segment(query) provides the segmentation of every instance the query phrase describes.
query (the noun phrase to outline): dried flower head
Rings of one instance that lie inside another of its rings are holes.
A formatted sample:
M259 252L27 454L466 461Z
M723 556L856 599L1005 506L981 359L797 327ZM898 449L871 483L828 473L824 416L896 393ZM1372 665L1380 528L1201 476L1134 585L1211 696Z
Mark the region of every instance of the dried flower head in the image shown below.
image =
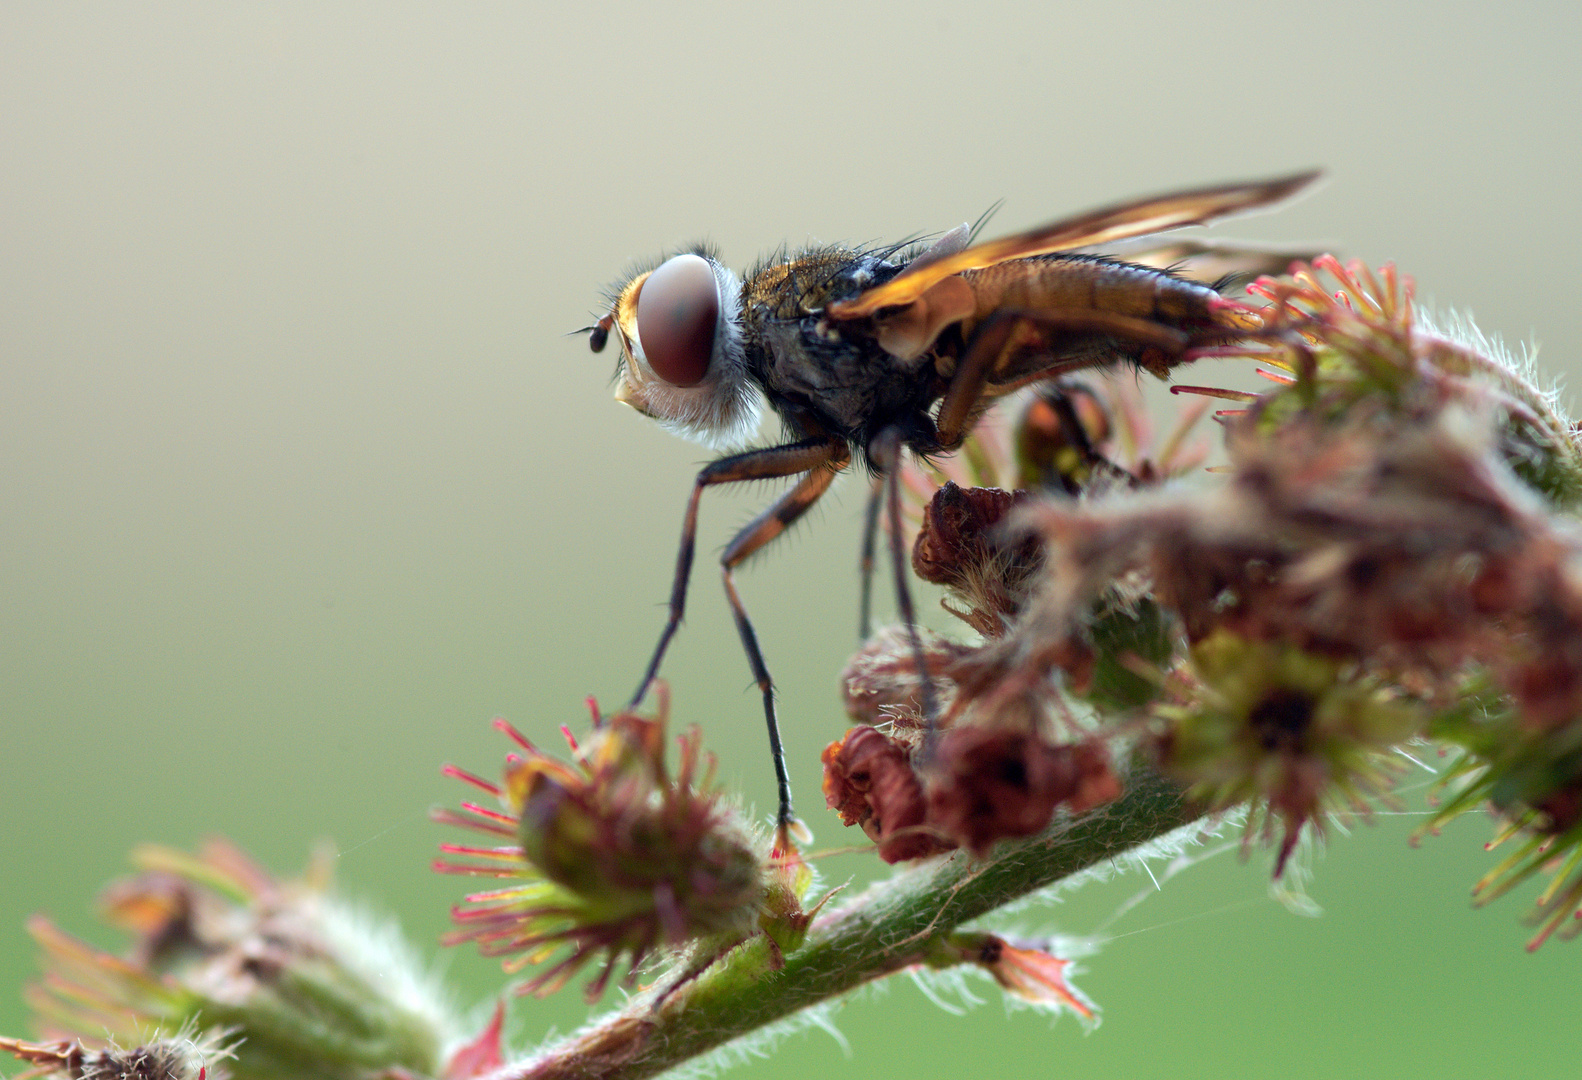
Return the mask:
M1034 835L1047 827L1059 806L1076 815L1119 796L1123 788L1111 769L1107 750L1097 739L1054 745L1033 734L971 725L954 728L941 737L928 794L930 823L945 835L980 855L998 839Z
M997 488L962 488L947 480L926 505L911 557L914 571L920 579L945 586L964 599L961 607L945 601L945 608L987 638L1000 636L1020 610L1042 565L1042 548L1036 539L1024 535L1013 537L1000 527L1013 508L1028 497L1026 492L1010 492Z
M149 1032L203 1030L191 1045L200 1051L226 1044L235 1052L227 1070L234 1080L285 1080L290 1077L352 1078L392 1069L437 1076L443 1067L441 1049L457 1029L398 938L339 906L327 892L329 860L320 858L300 881L278 881L229 844L211 840L196 857L161 847L140 848L133 856L143 872L108 889L103 902L107 919L134 934L133 946L124 959L97 950L38 918L29 927L42 949L46 976L27 993L41 1031L48 1037L126 1056L115 1044L144 1048L136 1068L159 1061L195 1061L172 1043L151 1042Z
M956 845L928 826L928 804L922 781L911 764L916 742L894 738L870 726L852 728L840 742L830 744L824 752L824 788L827 804L839 814L844 825L858 825L877 844L880 857L890 863L929 856L953 849Z
M1057 745L1029 732L972 723L946 729L925 753L918 739L887 734L869 726L856 727L823 751L825 800L847 826L858 824L877 845L880 857L890 863L925 857L963 846L982 856L997 840L1035 835L1049 825L1058 807L1077 814L1120 796L1121 784L1111 769L1107 749L1095 739Z
M1030 835L1047 827L1059 807L1078 813L1120 794L1104 743L1089 736L1057 702L1063 688L1108 701L1146 698L1146 682L1075 636L1041 655L1036 676L1005 680L984 644L958 643L922 630L923 661L947 730L926 751L922 745L921 688L925 676L906 637L893 627L877 632L850 661L841 679L849 716L864 723L824 751L826 799L848 825L861 825L887 862L915 859L964 845L981 854L998 839ZM1124 379L1097 378L1090 383L1066 378L1034 389L1010 425L993 417L978 425L957 459L908 469L903 475L919 523L911 560L918 577L947 588L944 606L990 643L1012 632L1043 576L1043 538L1005 525L1031 498L1030 485L1073 493L1138 489L1199 460L1181 452L1181 440L1200 408L1160 447L1157 463L1144 456L1152 438L1138 394ZM1160 652L1157 612L1126 599L1124 617L1106 622L1106 632L1151 655ZM992 485L1020 483L1020 491ZM1137 470L1116 464L1113 453Z
M921 720L921 679L914 654L904 629L898 626L887 626L877 630L849 661L840 678L846 713L852 720L872 725L892 724L899 729L917 731ZM924 628L918 628L928 675L947 708L952 687L947 674L955 662L973 651L974 646L958 643Z
M229 1080L228 1059L234 1058L234 1046L227 1045L225 1032L214 1032L198 1038L183 1033L171 1038L158 1039L127 1049L112 1044L98 1049L86 1047L77 1040L36 1043L0 1037L0 1051L8 1052L36 1067L18 1078L34 1076L64 1077L68 1080Z
M660 690L657 717L626 713L594 718L593 734L581 743L564 730L574 756L571 764L548 756L503 721L495 722L523 751L509 756L500 786L449 766L446 771L494 797L499 809L464 802L461 811L437 811L434 818L508 841L493 848L444 843L443 852L469 857L469 862L436 861L440 871L511 880L504 887L470 895L452 914L459 927L445 939L448 944L476 942L484 955L507 956L507 971L559 957L520 988L522 992L552 992L598 955L605 965L585 991L590 1001L601 995L619 961L627 961L629 984L654 952L714 937L734 943L750 932L765 911L766 896L775 884L752 836L713 788L713 757L705 759L695 727L680 737L680 766L673 775L664 764L668 693Z

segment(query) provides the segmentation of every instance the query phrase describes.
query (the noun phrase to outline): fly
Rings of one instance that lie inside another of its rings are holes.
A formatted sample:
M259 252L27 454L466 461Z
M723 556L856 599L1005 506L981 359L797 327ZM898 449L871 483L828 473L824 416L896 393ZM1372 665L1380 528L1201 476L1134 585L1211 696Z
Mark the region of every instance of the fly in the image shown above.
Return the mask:
M900 521L898 474L902 450L929 457L954 451L995 400L1024 386L1083 368L1128 364L1163 378L1195 350L1230 344L1250 328L1245 316L1215 288L1155 267L1077 251L1189 225L1202 224L1285 200L1318 177L1315 171L1270 180L1217 186L1127 202L979 244L965 224L930 244L863 250L830 245L770 259L740 279L704 246L678 254L613 289L609 311L590 330L590 346L598 353L613 332L620 344L615 397L684 436L726 453L701 469L687 502L665 626L631 702L633 708L646 696L683 617L702 493L714 485L796 476L794 485L735 535L721 554L723 585L763 704L777 783L780 832L796 826L770 676L732 572L808 511L855 460L876 477L864 525L860 632L867 637L873 558L881 493L892 521ZM898 609L923 672L921 647L897 528L891 542ZM775 445L745 450L765 403L782 419L786 437ZM921 711L930 723L937 715L925 678Z

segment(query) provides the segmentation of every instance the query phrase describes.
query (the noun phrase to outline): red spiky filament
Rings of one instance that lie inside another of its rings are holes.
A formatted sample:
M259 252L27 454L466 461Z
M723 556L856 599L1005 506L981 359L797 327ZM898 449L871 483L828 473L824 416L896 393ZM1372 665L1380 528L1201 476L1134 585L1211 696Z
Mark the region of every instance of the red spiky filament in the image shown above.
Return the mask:
M1551 937L1573 938L1582 933L1582 769L1577 765L1575 723L1563 723L1549 730L1536 730L1509 699L1501 701L1483 675L1469 681L1463 705L1440 718L1436 733L1463 746L1463 752L1435 787L1441 797L1436 815L1413 834L1414 843L1427 833L1436 833L1450 820L1483 807L1491 809L1499 825L1496 837L1486 846L1490 851L1509 844L1513 847L1473 888L1474 903L1481 908L1526 882L1547 873L1551 879L1538 895L1527 921L1538 928L1526 947L1534 951Z

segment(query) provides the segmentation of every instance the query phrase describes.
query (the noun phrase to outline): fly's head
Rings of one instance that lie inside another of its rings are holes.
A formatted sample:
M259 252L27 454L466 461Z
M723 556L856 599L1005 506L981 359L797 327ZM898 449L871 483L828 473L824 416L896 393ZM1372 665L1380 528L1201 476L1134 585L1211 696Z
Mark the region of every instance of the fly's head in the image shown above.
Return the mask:
M601 352L613 331L620 345L615 382L615 397L681 435L717 450L744 446L758 427L763 399L748 370L742 330L742 284L735 274L717 260L709 249L700 247L669 258L656 267L639 271L610 291L610 311L591 329L590 348Z

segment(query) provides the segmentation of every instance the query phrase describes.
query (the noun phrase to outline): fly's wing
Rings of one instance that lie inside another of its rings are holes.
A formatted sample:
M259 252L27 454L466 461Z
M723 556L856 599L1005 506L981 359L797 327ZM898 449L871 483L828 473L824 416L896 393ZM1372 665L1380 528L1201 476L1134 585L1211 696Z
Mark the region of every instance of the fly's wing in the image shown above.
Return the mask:
M831 304L825 313L832 319L845 320L866 317L881 309L911 305L941 281L968 270L979 269L1010 260L1099 245L1179 227L1202 224L1281 201L1317 179L1319 172L1314 170L1272 180L1216 186L1124 203L1090 212L1021 233L974 245L940 258L920 260L886 282L851 299Z

